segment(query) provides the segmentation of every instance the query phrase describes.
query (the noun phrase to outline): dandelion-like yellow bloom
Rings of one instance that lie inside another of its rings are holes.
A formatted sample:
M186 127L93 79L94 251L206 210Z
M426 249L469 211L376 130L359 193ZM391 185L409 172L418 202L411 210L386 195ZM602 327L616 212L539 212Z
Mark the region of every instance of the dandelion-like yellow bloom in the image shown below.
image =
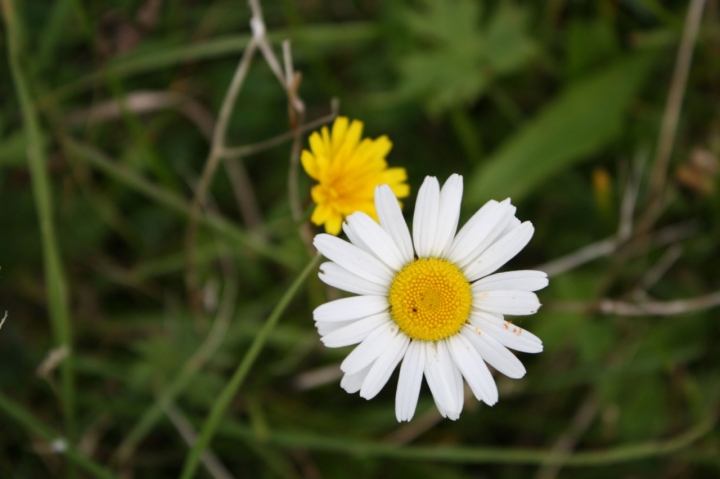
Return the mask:
M310 177L319 182L311 190L312 198L317 205L310 220L317 225L324 225L327 233L335 235L340 233L343 219L352 213L363 212L377 220L374 198L375 187L384 184L389 185L397 199L409 196L409 187L405 182L407 178L406 170L400 167L388 168L386 158L392 147L390 140L384 135L374 140L368 138L362 139L363 123L354 119L350 124L347 117L338 117L333 124L331 133L326 126L319 132L314 132L309 139L311 151L303 150L301 158L304 169Z

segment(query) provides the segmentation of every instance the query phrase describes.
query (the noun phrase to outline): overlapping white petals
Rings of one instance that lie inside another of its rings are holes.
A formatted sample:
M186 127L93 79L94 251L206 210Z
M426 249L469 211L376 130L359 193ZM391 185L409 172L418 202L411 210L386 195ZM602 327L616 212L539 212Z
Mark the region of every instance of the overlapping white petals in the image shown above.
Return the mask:
M336 348L353 345L361 342L376 329L384 324L393 322L388 311L371 316L347 323L342 323L343 326L324 335L321 340L326 347Z
M464 391L462 375L457 365L452 356L449 343L450 337L442 340L438 341L438 350L440 357L440 364L443 370L443 373L448 380L448 383L455 407L452 416L459 416L462 411L464 404Z
M454 378L446 375L445 372L448 368L442 363L447 360L445 354L441 354L440 350L446 347L443 342L422 342L425 346L425 376L437 407L442 416L454 420L458 418L461 410L455 399L455 392L453 389Z
M530 222L521 223L515 216L516 208L509 200L488 202L457 232L463 188L462 176L452 175L441 188L436 178L427 177L418 193L412 233L405 222L396 197L386 184L375 189L375 204L380 224L364 213L351 214L342 225L351 243L326 234L317 235L313 244L332 262L321 264L320 278L327 284L360 296L334 300L315 309L313 316L323 344L333 348L357 345L343 361L341 387L350 393L359 392L362 398L371 399L380 392L401 362L396 395L395 410L397 421L410 421L415 413L423 377L427 382L439 412L449 419L458 419L463 408L465 380L477 399L491 406L498 401L498 391L488 365L510 378L522 378L527 370L511 350L534 353L543 351L542 341L536 336L504 319L503 315L530 315L541 306L535 292L547 286L547 274L537 271L496 272L526 246L535 231ZM471 284L472 308L468 321L458 333L438 341L415 340L399 329L389 310L388 293L396 273L414 260L415 256L443 258L457 265Z
M526 371L521 362L504 346L494 339L489 335L470 325L465 325L461 331L461 336L468 339L471 344L476 348L482 359L503 374L511 378L520 378L524 376Z
M469 341L461 334L449 337L448 341L451 347L451 351L454 360L477 399L491 406L497 402L498 398L498 391L494 380L481 356Z
M362 385L370 370L373 363L370 363L369 365L357 372L350 374L346 373L343 377L340 384L343 389L347 392L351 394L357 393L361 389Z
M345 359L341 364L341 370L346 373L352 374L358 372L370 364L378 358L383 351L387 348L398 333L398 329L397 325L388 323L378 327L359 344Z
M375 203L377 212L382 228L392 237L401 253L404 264L411 262L414 256L414 251L411 236L396 197L388 185L382 185L375 188Z
M466 268L464 272L468 280L472 282L482 277L492 274L520 252L525 247L532 237L534 229L530 222L526 222L513 229L502 237L492 245Z
M319 277L324 283L341 290L360 295L386 295L388 291L388 285L383 285L363 278L332 262L327 262L320 265L320 270Z
M517 222L518 226L520 223L514 215L516 211L516 207L512 205L509 199L499 204L499 210L496 217L491 219L493 220L492 226L487 232L483 240L478 242L467 257L465 261L459 266L464 270L501 237L508 233Z
M447 259L461 267L467 264L479 254L475 252L480 243L490 234L492 229L506 214L510 206L509 200L506 200L501 203L491 200L475 213L460 230L453 240Z
M440 193L439 202L439 209L437 223L434 240L431 250L431 256L436 257L444 257L449 251L456 232L459 220L463 190L463 178L459 175L453 173L444 184Z
M393 275L388 267L375 257L355 246L337 237L327 234L319 234L314 239L313 244L325 257L336 263L340 266L362 278L380 285L388 286L392 280Z
M366 399L371 399L377 395L387 382L390 376L404 356L410 342L410 338L405 334L400 331L393 339L389 345L376 360L372 366L364 382L360 391L360 396Z
M404 421L410 421L414 414L416 407L422 382L425 364L425 343L421 341L411 341L402 363L400 370L397 388L396 399L396 417L399 422Z
M419 191L415 208L413 226L413 239L415 252L419 258L431 257L437 227L440 197L440 190L438 180L434 177L426 177Z
M377 223L365 213L359 212L347 217L347 230L351 230L356 238L364 245L366 249L379 259L394 272L399 271L405 264L403 256L392 237Z

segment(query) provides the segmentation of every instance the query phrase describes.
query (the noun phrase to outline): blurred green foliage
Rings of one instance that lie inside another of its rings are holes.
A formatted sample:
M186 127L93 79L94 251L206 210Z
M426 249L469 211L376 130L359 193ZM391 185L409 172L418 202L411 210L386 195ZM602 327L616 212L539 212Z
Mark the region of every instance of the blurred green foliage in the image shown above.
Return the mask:
M368 136L388 135L395 144L388 162L408 169L412 191L406 213L425 175L465 174L464 221L487 199L512 197L521 219L532 221L537 231L528 248L511 263L512 269L532 268L616 234L628 180L637 191L635 230L627 246L554 277L540 296L544 309L519 323L543 339L546 351L536 356L520 354L529 371L521 381L497 377L501 398L494 408L468 406L459 421L432 423L433 402L424 386L415 420L408 426L395 423L394 380L371 403L345 393L331 371L348 352L323 348L312 325L312 309L327 299L325 287L313 276L292 302L231 405L211 449L236 477L499 477L556 477L541 465L560 437L570 437L573 451L618 451L619 458L639 442L653 453L594 465L564 467L557 477L714 477L720 473L720 436L709 420L718 412L720 365L717 308L672 316L604 314L595 306L606 297L627 302L696 298L719 290L720 199L717 174L720 151L720 39L717 0L708 0L687 85L668 175L668 204L652 222L641 221L654 199L648 184L688 2L647 0L557 1L287 1L262 3L269 34L278 56L282 39L291 38L295 69L303 74L300 90L310 120L328 114L330 98L338 97L342 114L363 120ZM187 211L208 151L208 134L241 54L249 40L249 8L238 0L115 0L106 2L15 0L22 29L22 66L40 118L43 139L31 145L9 67L0 69L0 308L10 313L0 332L0 478L61 476L65 459L47 449L64 432L59 371L43 377L36 370L56 344L50 325L40 232L26 154L28 146L43 146L47 154L58 245L68 282L76 384L76 438L68 438L88 457L126 478L177 477L189 449L165 413L152 412L158 397L179 386L176 404L197 430L266 319L308 257L290 213L286 191L290 142L242 159L262 213L262 228L249 231L238 205L231 176L221 167L211 188L210 215L202 226L196 248L207 319L197 320L190 311L184 284ZM231 146L252 144L288 131L287 98L268 66L257 56L231 116L228 139ZM196 373L188 365L218 317L229 319L218 350ZM156 413L136 452L122 464L116 461L118 446ZM133 101L147 91L181 99L142 110ZM647 278L674 245L683 251L654 282ZM695 430L704 433L666 451L657 444ZM30 430L8 398L51 431ZM119 107L109 116L90 118L88 108L100 109L114 100ZM8 65L8 26L4 22L0 64ZM309 179L301 174L302 207L309 208ZM229 291L237 294L229 313L222 308ZM416 449L396 447L396 438L405 436ZM597 170L610 179L606 188L592 178ZM541 451L534 455L513 455L525 448Z

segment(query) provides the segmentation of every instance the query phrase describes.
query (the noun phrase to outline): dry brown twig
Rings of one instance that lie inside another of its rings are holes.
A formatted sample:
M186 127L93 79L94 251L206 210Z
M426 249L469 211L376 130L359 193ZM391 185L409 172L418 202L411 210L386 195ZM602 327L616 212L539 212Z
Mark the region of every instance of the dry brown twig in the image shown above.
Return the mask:
M226 160L232 160L242 158L259 153L292 140L295 136L295 131L289 131L274 137L254 144L237 147L225 148L223 152L223 158ZM331 113L327 115L310 122L305 123L300 129L301 134L318 128L332 121L337 117L339 110L339 103L336 98L331 101Z
M135 91L127 94L123 99L122 103L114 99L101 102L90 107L72 111L64 116L67 123L72 126L96 123L121 118L125 110L137 115L141 115L169 109L178 111L196 126L205 137L211 137L214 127L214 120L211 114L202 104L191 97L180 92L166 91Z
M632 302L605 299L598 302L580 302L568 301L547 303L546 308L553 311L588 313L614 314L622 316L670 316L696 312L720 306L720 291L689 299L670 301L656 301L652 300Z
M186 265L185 281L191 308L197 317L202 317L201 303L198 283L195 253L195 246L197 235L199 216L215 172L220 161L229 121L234 105L247 73L257 46L255 39L251 39L240 61L221 106L220 113L213 134L209 153L192 202L189 221L185 239Z
M705 0L691 0L683 29L681 41L678 51L666 105L662 120L650 182L650 204L643 219L643 226L648 227L659 215L663 208L664 202L664 195L670 159L676 136L679 118L686 89L689 72L692 63L694 47L696 43L705 5Z
M209 153L192 203L185 244L187 269L185 277L191 308L197 316L201 317L198 281L194 251L198 227L198 217L219 162L224 158L237 158L260 151L285 141L285 134L250 147L228 148L224 145L229 118L253 57L254 51L258 49L288 95L291 130L291 137L294 141L289 174L289 183L291 210L296 221L302 216L301 204L297 192L297 173L301 134L304 130L302 123L304 119L305 107L297 92L300 76L293 71L289 42L284 43L285 61L285 73L278 61L267 37L262 11L258 0L248 0L252 15L250 23L253 36L245 51L232 80L222 104L217 124L214 129ZM229 173L237 186L235 191L248 191L252 185L246 174L237 171ZM311 244L311 233L305 225L301 236L307 244ZM257 223L257 218L246 214L249 223ZM239 204L249 204L246 197L244 200L238 197Z
M292 216L294 221L299 222L302 218L302 202L300 198L298 189L299 159L302 145L301 138L305 116L305 105L298 92L301 79L300 73L294 71L292 56L291 44L289 40L283 41L282 46L284 71L273 50L267 37L260 4L258 0L249 0L249 4L252 11L251 27L253 31L253 35L257 40L259 48L268 64L287 94L288 98L288 110L289 124L293 139L288 174L288 197ZM299 234L308 251L311 256L315 254L315 250L312 244L312 228L304 221L300 226Z

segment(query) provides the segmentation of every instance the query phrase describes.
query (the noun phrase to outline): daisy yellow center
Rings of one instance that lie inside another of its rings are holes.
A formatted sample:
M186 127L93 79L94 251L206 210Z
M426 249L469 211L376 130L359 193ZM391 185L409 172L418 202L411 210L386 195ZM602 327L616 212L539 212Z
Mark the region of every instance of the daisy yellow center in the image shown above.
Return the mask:
M443 259L431 258L423 258L410 263L397 273L390 287L389 294L389 302L391 306L391 315L402 331L415 340L436 341L456 334L469 317L472 297L470 284L459 268L454 264Z

